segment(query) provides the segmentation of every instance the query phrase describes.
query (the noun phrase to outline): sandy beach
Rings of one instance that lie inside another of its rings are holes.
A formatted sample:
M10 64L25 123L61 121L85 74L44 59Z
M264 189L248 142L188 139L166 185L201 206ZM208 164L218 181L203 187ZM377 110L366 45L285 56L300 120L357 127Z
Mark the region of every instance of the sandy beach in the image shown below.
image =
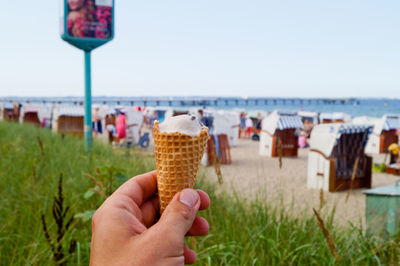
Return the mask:
M290 208L297 215L312 214L312 208L318 209L320 205L320 191L315 189L307 189L307 173L308 149L299 149L299 154L298 158L283 158L283 165L281 170L279 167L279 158L269 158L258 155L258 148L259 142L248 140L239 140L238 145L231 148L232 165L222 165L222 171L224 184L220 185L218 189L230 192L236 191L238 196L253 200L257 198L268 203L270 206ZM321 211L323 214L330 213L336 205L335 223L343 225L349 225L349 222L355 225L365 225L365 212L366 204L365 195L361 192L366 189L357 189L352 191L347 203L345 202L348 190L334 193L324 192L323 195L325 203ZM373 173L372 180L372 187L395 184L396 176L379 173ZM213 167L204 167L208 179L217 183L217 179ZM383 162L383 156L374 156L374 162Z

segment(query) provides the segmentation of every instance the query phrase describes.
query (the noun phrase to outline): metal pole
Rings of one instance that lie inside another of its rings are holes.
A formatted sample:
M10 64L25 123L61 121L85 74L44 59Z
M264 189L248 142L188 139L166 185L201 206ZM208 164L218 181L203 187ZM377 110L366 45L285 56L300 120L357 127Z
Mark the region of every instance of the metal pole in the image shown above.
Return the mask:
M85 109L84 124L84 128L85 146L87 149L91 149L92 145L92 109L91 88L91 53L92 52L84 50L85 64L85 98L84 103Z

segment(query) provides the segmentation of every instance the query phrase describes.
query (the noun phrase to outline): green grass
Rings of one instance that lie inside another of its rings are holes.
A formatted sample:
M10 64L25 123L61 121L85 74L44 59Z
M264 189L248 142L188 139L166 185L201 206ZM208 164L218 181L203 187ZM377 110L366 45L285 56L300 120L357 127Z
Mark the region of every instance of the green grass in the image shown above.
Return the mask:
M154 169L155 164L153 158L123 151L114 151L110 148L102 145L95 145L92 156L84 153L82 140L68 137L63 138L48 131L22 125L0 123L0 265L53 265L52 254L43 232L41 221L41 212L45 214L50 231L54 234L56 227L51 217L53 199L57 192L57 186L60 173L64 174L64 195L67 205L71 206L71 213L80 213L97 208L103 202L102 197L95 195L86 200L84 195L94 185L84 174L96 175L96 168L111 166L118 168L126 176L132 176ZM291 215L291 209L271 208L260 198L251 202L241 198L221 193L216 193L216 186L200 176L197 186L208 192L212 202L210 209L200 214L207 218L210 224L210 233L204 237L196 238L195 243L188 238L188 244L196 246L199 265L378 265L398 265L400 248L399 241L395 239L383 241L378 239L366 237L362 229L354 227L335 227L333 213L323 217L332 236L341 259L337 263L331 254L324 237L311 211L300 217ZM87 265L89 260L91 231L89 222L76 219L65 240L77 239L77 249L69 259L70 265ZM37 139L38 135L43 144L44 158L41 153Z
M40 130L34 127L0 123L0 261L0 265L41 265L52 264L52 254L44 236L41 223L41 212L45 213L50 229L54 231L55 226L51 218L53 199L57 191L57 185L60 173L64 175L64 195L67 204L71 206L72 213L78 213L97 208L102 202L101 197L95 195L88 200L84 199L84 193L93 187L93 183L84 175L88 173L95 176L95 168L112 165L123 169L127 176L132 176L153 169L154 165L153 160L127 155L123 153L116 154L109 148L95 144L92 156L85 154L82 141L75 138L62 138L47 130ZM78 240L77 250L73 259L74 263L88 265L90 239L91 235L90 223L77 220L70 235ZM42 141L45 158L42 157L37 139L38 135Z

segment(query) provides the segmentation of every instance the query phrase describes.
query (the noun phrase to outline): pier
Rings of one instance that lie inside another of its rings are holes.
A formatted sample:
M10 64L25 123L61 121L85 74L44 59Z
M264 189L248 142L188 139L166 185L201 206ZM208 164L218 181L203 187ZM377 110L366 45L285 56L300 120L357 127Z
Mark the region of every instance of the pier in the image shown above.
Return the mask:
M189 107L193 106L212 107L233 107L286 105L300 105L298 106L319 104L328 105L350 105L359 104L359 100L355 98L283 98L261 97L250 97L246 98L242 97L198 97L192 96L194 97L93 97L91 101L95 104L101 104L113 106L123 105L134 106L154 106ZM0 97L0 103L12 103L17 102L23 104L31 103L32 104L62 104L83 105L83 97Z

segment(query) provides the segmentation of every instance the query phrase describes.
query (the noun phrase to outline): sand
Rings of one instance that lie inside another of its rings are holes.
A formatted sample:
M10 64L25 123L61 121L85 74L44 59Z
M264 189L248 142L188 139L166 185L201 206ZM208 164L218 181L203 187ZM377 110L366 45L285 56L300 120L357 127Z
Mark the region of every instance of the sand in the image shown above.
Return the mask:
M282 206L295 215L312 215L312 208L318 209L320 205L320 190L312 189L308 189L306 185L307 177L308 149L299 149L299 154L298 158L283 158L283 168L279 169L279 158L269 158L258 155L258 148L259 142L248 140L239 140L238 145L231 149L232 165L222 165L222 171L224 184L219 185L219 190L224 190L229 192L236 191L238 196L244 198L253 200L257 198L267 203L271 206L279 207ZM347 191L331 193L324 191L324 195L325 204L321 210L323 214L330 213L334 207L336 207L335 224L347 225L352 224L365 227L365 222L366 196L362 193L365 189L352 190L348 203L345 202ZM395 184L396 176L379 173L373 173L372 180L372 187ZM204 170L208 179L217 183L217 178L212 167L206 167ZM374 157L374 162L382 162L384 158L379 155Z

